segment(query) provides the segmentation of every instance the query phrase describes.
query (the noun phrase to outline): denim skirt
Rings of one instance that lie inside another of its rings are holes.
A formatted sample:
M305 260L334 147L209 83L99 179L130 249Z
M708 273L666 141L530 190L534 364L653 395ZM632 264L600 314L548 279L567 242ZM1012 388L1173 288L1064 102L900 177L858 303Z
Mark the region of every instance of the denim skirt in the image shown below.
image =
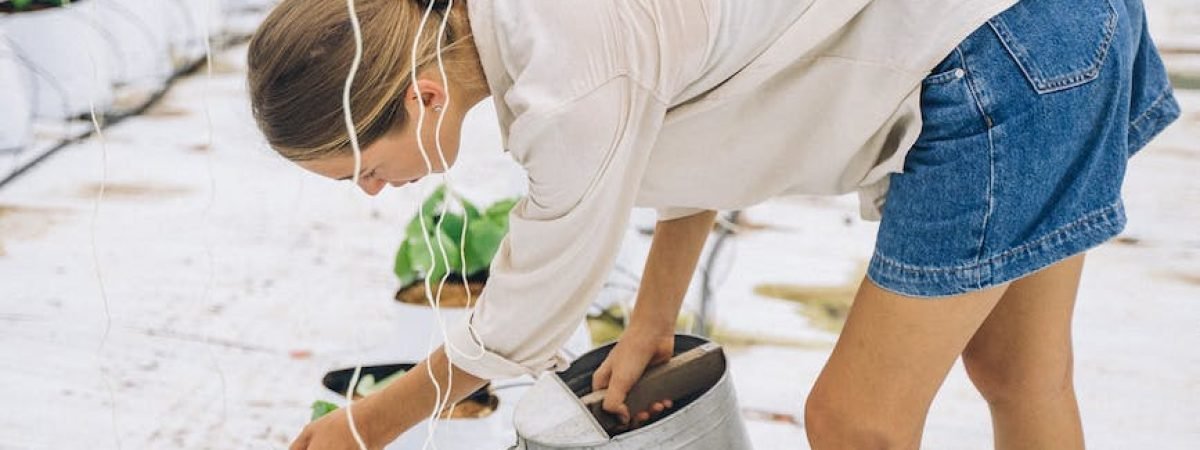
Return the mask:
M1120 193L1128 159L1180 114L1159 55L1147 32L1142 0L1023 0L971 33L922 81L921 106L924 122L921 134L908 155L902 173L892 175L868 277L883 289L911 297L940 297L970 292L1013 281L1098 245L1118 234L1127 222Z

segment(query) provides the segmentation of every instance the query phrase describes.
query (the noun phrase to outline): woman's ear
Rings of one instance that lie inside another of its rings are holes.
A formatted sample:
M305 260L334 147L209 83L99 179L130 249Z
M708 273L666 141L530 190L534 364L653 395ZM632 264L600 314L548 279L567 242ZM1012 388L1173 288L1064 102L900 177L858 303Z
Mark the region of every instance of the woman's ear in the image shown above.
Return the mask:
M416 114L422 106L427 109L431 109L435 107L443 107L448 103L446 100L446 91L444 87L441 83L425 78L419 77L416 84L409 87L406 96L405 103L406 107L412 114ZM418 92L419 94L422 101L418 101Z

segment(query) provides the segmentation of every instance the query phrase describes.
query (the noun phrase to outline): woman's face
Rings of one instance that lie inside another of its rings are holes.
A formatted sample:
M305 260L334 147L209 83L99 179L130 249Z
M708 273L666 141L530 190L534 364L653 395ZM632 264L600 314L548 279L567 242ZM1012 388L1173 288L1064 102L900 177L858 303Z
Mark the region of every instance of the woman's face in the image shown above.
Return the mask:
M359 187L369 195L375 196L387 185L399 187L418 180L426 175L443 172L455 163L458 153L462 124L467 109L453 105L446 106L442 88L423 85L429 80L420 80L419 84L426 101L423 107L411 92L405 103L409 118L405 125L386 134L378 140L363 148L361 169L359 173ZM354 173L354 155L348 151L337 155L314 160L297 162L301 167L323 176L338 180L352 180ZM421 134L428 162L422 156L417 138L417 121L422 108L426 109ZM440 135L442 157L438 152L436 125L440 114L437 110L445 107L445 116Z

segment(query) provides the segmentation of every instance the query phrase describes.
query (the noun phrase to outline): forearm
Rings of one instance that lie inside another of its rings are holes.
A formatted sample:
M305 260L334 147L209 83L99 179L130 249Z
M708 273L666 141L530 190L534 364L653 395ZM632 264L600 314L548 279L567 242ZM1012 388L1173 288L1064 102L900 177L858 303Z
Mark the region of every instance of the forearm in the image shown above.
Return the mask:
M370 402L364 405L372 427L371 434L383 442L390 442L432 415L437 397L437 393L427 370L432 367L434 376L441 387L443 397L450 380L447 364L447 357L443 347L439 347L424 361L380 392L368 398ZM451 403L459 401L484 385L487 382L455 367L452 369L453 379L449 400Z
M653 240L640 285L635 309L631 318L631 327L644 327L657 331L674 329L680 308L706 240L714 223L716 211L707 211L698 214L668 221L659 222L656 226Z

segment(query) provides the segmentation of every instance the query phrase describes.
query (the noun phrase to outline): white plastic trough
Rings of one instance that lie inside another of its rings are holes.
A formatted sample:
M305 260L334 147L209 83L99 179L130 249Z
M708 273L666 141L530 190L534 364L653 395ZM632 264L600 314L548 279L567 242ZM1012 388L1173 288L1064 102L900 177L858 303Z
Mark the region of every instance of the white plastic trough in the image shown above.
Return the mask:
M0 16L0 28L4 29L26 75L33 81L34 115L41 118L57 119L72 118L87 115L93 103L98 113L109 111L113 98L113 79L112 52L105 37L84 12L89 1L63 7L10 14Z
M0 86L4 86L0 91L0 154L19 151L28 143L32 114L29 94L30 90L18 60L10 48L4 30L0 27Z
M111 47L114 60L117 64L113 81L118 85L132 85L151 88L160 88L170 77L174 70L171 60L170 6L163 1L129 0L91 0L99 3L86 6L95 10L85 9L84 13L98 22Z

